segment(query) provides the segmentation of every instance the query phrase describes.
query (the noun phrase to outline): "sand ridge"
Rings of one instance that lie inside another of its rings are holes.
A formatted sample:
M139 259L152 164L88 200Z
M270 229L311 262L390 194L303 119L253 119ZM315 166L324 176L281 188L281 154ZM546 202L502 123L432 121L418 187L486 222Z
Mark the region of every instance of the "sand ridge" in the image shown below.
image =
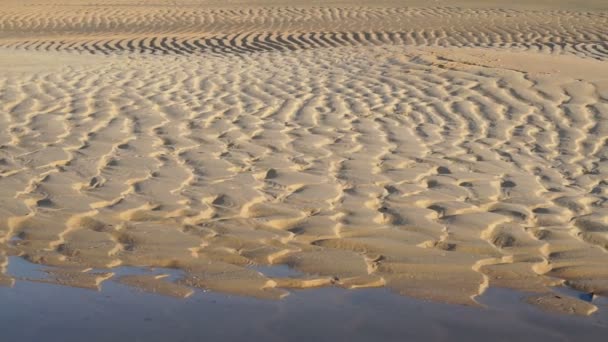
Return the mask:
M608 34L602 28L608 20L607 12L567 12L563 10L531 11L512 9L488 9L444 7L422 8L348 8L305 7L271 8L262 7L244 8L217 8L166 6L157 7L59 6L10 6L0 12L0 46L26 50L55 50L97 54L108 54L120 52L175 54L210 53L245 53L271 51L287 51L313 48L370 45L420 45L488 47L498 47L557 54L569 53L604 60L608 57Z
M90 18L63 7L35 21L38 8L2 12L2 23L3 59L23 63L25 72L0 74L0 211L0 285L15 282L6 272L9 255L20 255L29 261L61 267L46 281L95 289L112 277L111 268L118 265L181 268L186 274L176 282L161 277L127 276L117 280L146 290L182 297L190 296L192 287L263 298L284 298L290 289L324 286L353 288L386 286L407 296L477 306L476 298L493 285L538 293L529 303L567 313L590 314L597 310L594 304L571 298L556 300L551 287L565 285L601 296L608 295L608 210L607 205L608 83L601 23L605 14L574 13L557 18L555 12L521 12L516 15L547 18L546 24L501 31L497 18L509 15L509 10L409 9L292 10L258 9L246 31L275 30L263 33L237 33L242 27L230 22L232 33L222 38L165 40L165 29L192 37L193 25L180 26L188 17L174 11L187 11L195 21L205 17L199 9L164 9L168 24L155 33L146 26L158 19L155 8L134 19L131 27L108 18L127 18L123 9L90 8ZM481 25L488 31L467 31L477 25L464 17L461 32L420 30L411 35L392 34L402 18L421 16L416 25L437 25L451 12L494 19ZM30 69L24 56L34 50L56 59L70 54L50 70ZM254 265L286 265L301 272L300 276L272 277L250 268ZM322 38L301 25L316 25L317 21L335 29ZM387 18L374 34L363 35L371 17ZM221 32L226 13L218 11L208 25ZM229 14L240 21L248 17L238 10ZM37 38L41 31L64 38ZM199 37L211 31L201 25ZM313 21L296 21L308 15ZM572 28L567 21L582 23Z

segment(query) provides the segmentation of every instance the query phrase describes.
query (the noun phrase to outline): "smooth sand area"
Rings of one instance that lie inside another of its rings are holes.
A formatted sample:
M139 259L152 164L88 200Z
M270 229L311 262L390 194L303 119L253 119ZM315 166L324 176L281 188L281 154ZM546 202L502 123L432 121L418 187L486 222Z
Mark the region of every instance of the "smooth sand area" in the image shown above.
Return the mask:
M8 272L12 256L56 267L43 281L95 290L118 277L111 269L124 266L180 269L180 277L137 275L119 278L122 284L178 297L188 297L196 288L265 299L283 299L295 289L318 287L363 288L380 286L409 297L443 303L483 306L480 300L488 289L505 288L529 294L523 301L547 311L587 316L606 310L594 302L556 294L567 287L596 298L608 297L608 13L604 1L537 2L532 7L523 2L478 1L342 2L306 6L299 2L114 1L9 1L0 8L0 284L13 287L17 279ZM283 265L299 272L294 276L267 275L251 267Z

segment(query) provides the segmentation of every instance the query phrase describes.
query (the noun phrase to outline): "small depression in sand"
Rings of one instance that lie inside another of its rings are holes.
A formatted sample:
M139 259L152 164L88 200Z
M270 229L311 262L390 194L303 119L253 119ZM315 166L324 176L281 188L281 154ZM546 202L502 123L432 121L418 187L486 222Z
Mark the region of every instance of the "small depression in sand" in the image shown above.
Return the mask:
M168 324L201 333L192 317L212 317L209 324L239 334L218 321L227 317L263 328L259 334L293 334L297 331L272 331L277 321L286 326L301 326L295 318L312 313L330 337L339 332L320 311L353 323L353 337L360 327L370 334L384 324L407 331L402 319L424 307L431 320L447 325L432 331L413 329L420 336L442 338L487 314L498 331L511 331L498 323L508 316L525 331L561 334L567 326L590 338L603 327L608 284L608 33L604 30L607 14L600 10L439 7L215 7L137 3L129 5L98 4L8 5L0 10L0 280L2 297L17 302L30 295L38 299L20 313L44 312L55 318L62 302L90 301L102 315L108 307L144 306L122 311L141 318L143 308ZM206 311L212 300L222 303L216 315ZM520 313L540 324L537 328L516 317ZM383 304L397 316L377 314ZM41 299L49 288L62 294ZM221 310L238 306L237 317ZM413 316L410 328L424 325ZM464 314L446 322L448 313ZM165 305L177 311L172 319Z

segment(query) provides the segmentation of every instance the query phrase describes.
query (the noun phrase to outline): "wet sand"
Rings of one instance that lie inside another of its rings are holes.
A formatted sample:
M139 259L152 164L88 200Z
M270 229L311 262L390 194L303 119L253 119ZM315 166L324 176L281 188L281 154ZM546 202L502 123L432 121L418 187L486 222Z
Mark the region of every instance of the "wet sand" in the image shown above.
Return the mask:
M416 300L381 289L348 290L333 288L298 290L282 301L270 301L198 290L186 299L181 299L140 291L116 281L105 281L100 292L27 281L17 281L13 289L0 288L0 326L3 338L13 341L144 341L148 342L218 340L243 341L259 340L270 341L333 341L337 340L366 341L493 341L603 341L608 324L605 310L591 318L583 318L547 313L531 306L522 306L521 301L525 294L507 290L491 289L480 299L488 308L476 308ZM23 278L45 278L44 267L16 259L10 268L9 274ZM172 277L179 278L182 274L177 270L157 269L153 270L122 267L115 271L121 275L170 273ZM289 276L297 272L279 266L261 269L266 274ZM608 302L595 302L606 308Z
M592 316L603 315L600 303L608 293L608 37L604 28L608 17L601 1L501 5L497 2L384 3L338 2L321 6L298 4L137 1L115 0L98 3L71 0L46 3L9 1L0 11L0 282L13 294L24 280L9 273L16 259L54 267L45 278L28 280L99 291L107 283L188 299L202 289L230 295L285 301L309 288L383 288L377 292L439 303L482 308L485 292L509 288L523 294L519 305L564 315ZM120 267L171 269L181 274L119 274ZM297 271L296 275L266 274L257 270L277 266ZM594 300L559 294L573 289Z

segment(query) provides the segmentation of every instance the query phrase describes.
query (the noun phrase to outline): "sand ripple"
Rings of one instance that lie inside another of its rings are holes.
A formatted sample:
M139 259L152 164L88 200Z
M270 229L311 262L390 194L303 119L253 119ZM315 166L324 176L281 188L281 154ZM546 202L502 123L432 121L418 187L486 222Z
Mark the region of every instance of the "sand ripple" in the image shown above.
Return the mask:
M174 267L187 271L180 284L164 283L164 279L123 278L124 282L184 296L191 293L186 286L268 298L283 298L291 287L340 286L348 288L386 286L409 296L472 305L490 285L540 293L531 302L589 315L596 307L570 298L567 304L554 302L550 287L565 284L597 295L608 295L608 147L608 80L603 60L607 58L606 32L596 25L607 17L602 14L439 9L290 10L220 11L154 9L138 17L132 8L91 10L50 8L48 17L24 10L0 11L2 45L11 49L16 61L32 58L21 50L85 51L110 54L93 62L86 55L58 70L0 74L0 285L14 281L5 273L8 255L20 255L33 262L65 267L90 276L58 273L50 280L74 286L83 277L86 287L97 287L112 275L89 270L120 265ZM530 70L497 62L513 47L527 51L518 57L527 60L532 52L549 52L556 56L534 53L539 65L557 62L564 70ZM254 265L288 265L303 274L287 278L267 276L250 268ZM454 54L454 50L429 46L501 47ZM25 39L16 36L42 33L64 37ZM119 51L176 53L171 55L115 54ZM379 28L367 31L371 18L383 18ZM333 18L342 18L332 32L323 27ZM242 33L221 34L225 26L242 28ZM571 66L590 71L582 75L563 71ZM58 61L68 55L48 52L46 59ZM158 23L161 33L151 37L150 26ZM406 31L412 20L421 29ZM524 25L513 30L513 19ZM568 52L585 58L557 55ZM535 25L541 15L547 22ZM109 36L109 30L125 37Z
M246 53L270 51L285 51L339 46L415 45L499 47L556 54L569 53L602 60L608 59L608 34L604 28L608 19L606 12L526 11L511 9L467 9L450 7L436 8L243 8L211 9L183 6L56 6L10 7L0 12L0 46L29 50L64 51L98 54L125 52L168 54L219 53Z

